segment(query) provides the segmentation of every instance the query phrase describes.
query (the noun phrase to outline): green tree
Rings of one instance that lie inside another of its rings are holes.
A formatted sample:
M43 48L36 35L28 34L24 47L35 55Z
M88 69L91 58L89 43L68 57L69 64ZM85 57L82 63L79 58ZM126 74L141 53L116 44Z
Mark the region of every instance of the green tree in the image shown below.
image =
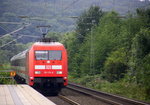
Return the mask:
M105 70L103 76L104 74L104 76L107 80L111 82L119 80L121 78L123 78L127 71L127 65L125 60L126 56L125 49L123 48L121 48L117 50L112 52L107 58L105 62L104 69Z
M81 46L79 51L81 62L79 69L82 73L83 75L87 74L88 75L100 74L102 72L104 64L105 61L108 56L108 54L116 48L119 41L118 37L120 32L120 19L116 18L118 17L118 14L114 12L112 12L105 14L101 19L101 21L98 26L94 29L94 27L91 31L91 33L87 34L87 36L85 39L85 41Z
M77 44L75 44L76 36L74 35L77 35L73 32L71 33L66 33L61 40L61 41L65 46L67 48L68 56L69 67L69 71L75 76L75 75L78 76L75 74L79 74L77 73L78 71L78 67L79 69L78 64L79 63L75 60L77 60L76 56L78 47L77 48Z
M150 52L150 32L149 28L145 29L141 29L141 30L135 37L133 41L132 48L132 55L130 63L131 70L132 76L133 74L136 78L135 82L136 81L138 84L141 80L141 77L138 75L136 75L140 73L140 71L139 71L142 66L143 68L142 63L143 59L147 59L144 57L148 56L148 55Z
M94 45L93 47L95 48L94 53L95 51L95 67L97 71L97 73L100 73L102 68L103 68L104 64L104 63L106 59L110 53L112 51L116 49L118 45L118 43L120 39L118 39L118 38L120 34L120 29L121 23L119 17L118 19L118 14L114 12L109 12L111 13L107 13L101 20L101 24L100 22L99 26L94 34L95 34L95 38Z
M141 24L143 27L148 27L146 28L150 27L150 9L137 9L137 13L139 20L140 18Z
M86 49L81 46L83 45L86 38L87 38L88 32L89 34L93 26L99 23L103 13L100 9L100 8L96 6L94 8L93 6L87 11L86 11L78 18L77 23L77 27L75 33L70 34L66 35L66 41L65 43L67 46L69 54L68 53L69 59L69 70L74 72L74 74L78 74L76 75L80 76L82 71L81 68L81 66L80 66L83 61L83 60L85 53L83 53L82 48L84 49ZM68 37L70 38L68 41Z
M140 80L140 85L141 83L142 87L144 87L146 91L146 95L145 99L147 100L150 99L150 95L149 97L150 91L150 81L149 83L150 79L150 53L144 57L142 61L141 59L141 65L139 66L137 76L138 76Z
M101 16L102 18L103 13L101 9L99 8L101 7L95 6L91 6L90 9L81 14L81 15L77 21L77 25L76 30L77 34L77 38L78 42L77 40L78 43L82 43L84 40L87 34L88 33L89 33L94 25L98 25L100 21Z

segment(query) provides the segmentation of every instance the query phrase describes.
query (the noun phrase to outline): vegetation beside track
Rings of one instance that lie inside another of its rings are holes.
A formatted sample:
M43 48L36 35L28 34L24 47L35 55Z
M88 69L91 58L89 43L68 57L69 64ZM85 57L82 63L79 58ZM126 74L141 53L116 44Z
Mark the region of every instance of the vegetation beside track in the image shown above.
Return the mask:
M69 78L70 82L72 82L86 87L91 88L96 90L105 92L114 94L129 98L137 100L145 101L150 102L150 99L147 98L146 90L145 87L140 86L135 83L131 83L127 81L125 81L125 79L115 82L111 83L105 80L101 79L100 75L97 75L93 76L87 76L80 78L75 78L70 76Z
M6 70L11 70L11 68L10 64L4 64L0 66L0 84L15 84L15 80L14 82L13 77L11 79L10 72L2 72L3 70L8 71Z
M137 9L136 14L132 15L131 13L126 16L122 17L117 13L113 11L111 12L103 12L100 8L96 7L92 7L87 11L86 11L78 18L76 32L66 34L62 41L66 46L68 50L69 56L69 72L72 79L70 77L71 82L79 83L85 86L116 94L122 95L127 97L150 102L150 62L150 27L149 29L150 23L150 9ZM96 20L99 16L99 21ZM88 19L87 17L93 17Z

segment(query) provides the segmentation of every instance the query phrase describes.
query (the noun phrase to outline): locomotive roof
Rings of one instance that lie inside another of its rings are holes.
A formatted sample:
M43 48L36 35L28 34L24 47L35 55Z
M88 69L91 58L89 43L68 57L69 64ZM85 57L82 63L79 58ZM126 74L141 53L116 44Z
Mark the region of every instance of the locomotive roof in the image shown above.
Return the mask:
M64 45L58 42L36 42L32 45L35 46L37 45L38 46L62 46Z

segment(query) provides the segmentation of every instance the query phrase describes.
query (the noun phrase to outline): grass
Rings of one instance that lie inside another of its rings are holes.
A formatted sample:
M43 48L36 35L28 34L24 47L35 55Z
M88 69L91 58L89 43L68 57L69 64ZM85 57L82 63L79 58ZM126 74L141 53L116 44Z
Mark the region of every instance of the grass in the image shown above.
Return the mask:
M95 75L97 76L85 76L81 78L74 78L71 76L69 76L69 81L72 82L85 86L90 88L94 88L93 89L105 92L114 94L122 96L129 98L143 101L150 102L150 100L147 96L146 94L146 90L145 88L134 83L130 83L123 80L117 81L113 83L111 83L105 80L101 79L99 75Z

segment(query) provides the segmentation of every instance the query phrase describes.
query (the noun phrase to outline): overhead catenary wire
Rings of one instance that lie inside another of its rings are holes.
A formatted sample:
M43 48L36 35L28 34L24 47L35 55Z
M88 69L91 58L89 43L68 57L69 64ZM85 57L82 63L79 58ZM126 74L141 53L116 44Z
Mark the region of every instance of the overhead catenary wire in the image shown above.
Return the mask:
M63 8L62 11L60 15L61 15L67 10L81 0L76 0L74 1L65 7L64 6L64 10ZM59 15L59 14L58 13L58 15ZM59 17L58 16L58 18L59 18Z
M0 24L0 28L7 32L9 31L7 30L2 26Z
M113 0L113 11L115 11L115 0Z
M81 0L74 0L74 1L70 3L70 4L66 6L61 6L65 8L60 9L62 10L62 11L58 13L56 13L52 16L50 18L56 17L54 18L57 20L58 20L64 12L70 8L71 7L73 7L71 6L75 4L79 1ZM28 19L32 20L45 21L46 24L46 21L50 20L43 17L45 16L41 16L41 18L37 17L35 18L34 16L33 18L29 16L18 16L21 18L30 18ZM48 6L46 2L46 0L44 0L42 1L45 2L40 4L43 6L44 3L44 8L45 7L48 8ZM56 1L54 0L54 12L56 12ZM11 22L11 24L16 24L14 23L16 22ZM19 23L15 23L17 24L19 24ZM61 1L63 2L63 0ZM4 21L3 23L5 23ZM62 4L63 4L64 3L62 3ZM46 11L45 12L46 14Z
M8 33L13 31L11 30L13 29L11 29L7 26L6 25L6 24L17 25L21 25L19 24L26 25L28 24L26 23L14 22L0 22L0 27ZM4 33L4 35L5 35L5 34ZM2 35L1 34L1 36L2 36Z
M67 10L81 0L76 0L74 1L62 9L62 12L56 13L58 14L54 13L56 14L49 18L54 18L54 16L56 20L57 19L61 18L61 15ZM63 3L62 2L62 4L63 4ZM63 6L62 5L62 7L63 7Z
M2 48L12 43L17 41L19 39L23 37L28 37L37 38L41 38L38 36L29 35L19 34L20 36L17 38L7 43L0 46L0 48Z
M40 36L29 35L19 34L20 35L23 37L29 37L36 38L40 38Z
M0 23L5 24L10 24L21 25L21 24L24 25L28 25L28 23L16 22L0 22Z
M7 32L11 32L12 31L9 27L5 26L7 24L0 24L1 28L2 28Z
M1 38L5 37L6 36L10 35L19 31L25 28L23 27L20 28L16 30L6 34L0 37Z
M63 9L63 11L64 11L69 8L73 6L73 5L79 1L80 0L76 0L74 1Z
M4 37L15 33L31 25L32 24L28 24L18 29L6 34L0 37L1 38L3 38Z
M48 8L48 6L45 0L44 1L44 7L47 8ZM45 15L48 9L46 9L44 13ZM44 18L44 14L42 18L43 20ZM46 25L46 20L45 23Z
M30 23L17 22L0 22L0 24L4 26L3 24L8 24L17 25L21 25L28 26L29 24ZM5 26L3 29L8 32L12 32L11 31L8 27ZM2 28L2 27L1 26L1 28Z
M2 45L1 47L0 45L0 48L2 48L14 42L15 42L23 36L19 36L18 38L11 41L7 43Z
M58 13L53 16L51 18L55 17L56 20L57 20L63 17L62 16L64 12L81 0L76 0L70 3L69 5L66 6L63 6L63 0L62 0L62 7L63 8L62 11L60 13ZM58 23L62 25L65 26L64 24L61 23ZM64 8L63 7L64 7Z
M2 36L1 35L0 39L4 37L9 36L11 34L6 34Z

